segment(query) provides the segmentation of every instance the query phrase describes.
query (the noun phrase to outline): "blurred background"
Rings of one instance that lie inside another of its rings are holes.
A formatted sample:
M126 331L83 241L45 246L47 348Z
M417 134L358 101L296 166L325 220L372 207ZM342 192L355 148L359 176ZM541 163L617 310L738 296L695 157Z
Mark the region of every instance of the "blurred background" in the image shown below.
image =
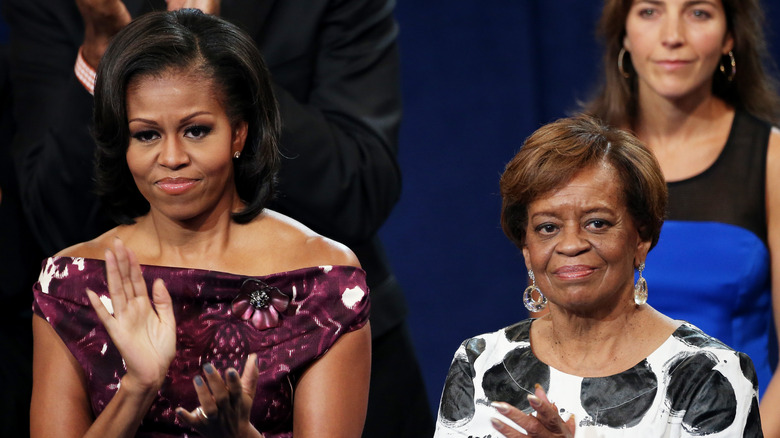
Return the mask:
M595 32L602 2L594 0L427 0L423 1L399 0L395 13L399 23L405 113L402 126L400 159L404 180L403 196L381 233L410 306L410 325L426 382L432 411L437 408L446 373L455 350L466 337L499 329L527 317L521 298L526 284L524 263L519 250L504 237L499 221L500 203L498 180L504 166L531 133L545 123L567 115L592 94L600 75L601 51ZM780 63L780 0L761 0L766 16L766 29L773 60Z

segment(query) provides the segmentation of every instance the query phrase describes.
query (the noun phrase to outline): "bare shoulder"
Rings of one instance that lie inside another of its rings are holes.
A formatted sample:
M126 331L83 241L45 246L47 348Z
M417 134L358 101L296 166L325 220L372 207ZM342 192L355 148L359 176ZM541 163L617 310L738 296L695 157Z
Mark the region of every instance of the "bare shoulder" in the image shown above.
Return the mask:
M771 130L770 134L768 150L768 159L777 162L780 160L780 127L774 126Z
M771 210L775 207L780 207L780 187L777 185L780 184L780 128L773 127L770 135L767 156L766 182L767 194L767 207Z
M776 250L780 244L780 209L780 129L773 126L770 136L767 155L766 172L766 206L770 251Z
M351 249L341 243L315 233L315 235L307 238L305 245L305 251L311 254L316 254L323 259L323 262L313 263L310 265L338 265L360 267L359 261Z
M256 221L253 233L258 233L261 240L271 241L281 257L278 262L287 266L277 267L281 271L313 266L330 265L339 265L360 267L359 261L355 255L347 246L319 234L292 218L274 211L266 209L261 215L260 220Z
M64 249L57 253L56 256L69 257L79 257L103 260L105 257L105 251L112 247L112 243L115 238L125 238L127 232L128 226L118 226L91 240L79 243Z

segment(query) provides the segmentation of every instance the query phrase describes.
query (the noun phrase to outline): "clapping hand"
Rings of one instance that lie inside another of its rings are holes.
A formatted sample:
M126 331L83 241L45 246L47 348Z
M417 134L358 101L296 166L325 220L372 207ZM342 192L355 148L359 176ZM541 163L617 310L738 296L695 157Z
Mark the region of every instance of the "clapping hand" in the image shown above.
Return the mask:
M166 0L168 10L171 11L186 8L191 8L198 9L205 13L215 15L219 15L220 11L220 0Z
M106 307L94 291L87 289L87 294L90 302L124 360L127 372L122 379L122 386L142 390L159 389L163 382L169 366L175 355L176 349L176 326L170 296L162 280L158 279L154 282L152 298L154 307L148 296L147 289L139 264L132 250L124 246L121 240L115 239L114 250L106 249L105 258L108 288L113 315Z
M112 38L131 21L131 16L124 3L120 0L75 0L81 14L85 28L85 36L82 53L85 60L91 67L96 68Z
M212 364L208 363L203 366L205 380L200 376L196 376L193 380L200 406L189 412L182 408L177 409L177 414L184 423L192 427L202 436L216 438L225 438L261 436L250 423L250 414L255 394L259 372L256 353L252 353L247 358L243 374L239 377L238 371L231 367L226 371L224 380Z
M535 390L535 394L529 394L528 399L531 406L536 412L536 416L526 414L507 403L494 401L493 406L502 414L524 429L526 434L522 433L498 419L492 419L492 423L496 430L508 438L525 437L553 437L570 438L574 436L575 424L573 415L565 423L558 413L557 407L549 401L542 387L537 384Z
M75 0L84 22L85 30L82 55L87 63L93 68L97 68L99 62L112 38L133 19L124 3L120 0ZM166 0L168 11L184 8L196 8L208 14L220 15L220 0Z

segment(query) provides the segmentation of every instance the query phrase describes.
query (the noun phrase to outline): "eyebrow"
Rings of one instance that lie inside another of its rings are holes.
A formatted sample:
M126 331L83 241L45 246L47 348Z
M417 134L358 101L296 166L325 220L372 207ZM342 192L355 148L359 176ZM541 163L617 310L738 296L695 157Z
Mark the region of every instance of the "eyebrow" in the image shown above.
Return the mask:
M604 207L593 207L584 211L584 214L603 213L608 213L613 214L616 212L612 208ZM529 219L541 216L549 216L554 217L558 216L555 213L547 211L540 211L529 215Z
M185 117L180 120L180 124L183 124L200 115L210 115L211 113L207 111L197 111ZM149 124L154 125L158 125L155 121L147 119L141 118L134 118L129 120L128 119L128 124L134 122L140 122Z
M714 7L715 5L713 1L711 0L690 0L685 2L684 3L684 7L688 7L696 5L703 4L709 5Z
M714 1L710 0L688 0L683 3L683 8L689 8L687 7L703 4L709 5L715 7ZM635 0L633 5L644 3L653 5L658 6L665 6L665 1L661 0Z

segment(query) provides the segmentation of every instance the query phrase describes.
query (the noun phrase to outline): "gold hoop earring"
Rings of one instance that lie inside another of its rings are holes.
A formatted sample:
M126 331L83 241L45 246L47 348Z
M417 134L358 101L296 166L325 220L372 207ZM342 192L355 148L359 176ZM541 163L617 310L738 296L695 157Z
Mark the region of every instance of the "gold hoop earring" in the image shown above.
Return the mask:
M619 71L624 78L630 78L630 74L624 69L623 61L624 63L624 57L626 53L627 52L625 48L621 48L621 49L618 56L617 63Z
M728 82L732 82L736 74L736 63L733 51L729 51L728 53L730 69L730 73L726 73L726 67L723 62L723 57L721 58L719 66L720 71L725 75Z
M645 268L645 263L641 262L638 268L639 276L634 287L634 301L637 306L643 305L647 302L648 294L648 289L646 280L643 277L643 271Z
M533 271L529 269L528 274L532 281L532 285L528 286L524 291L523 296L523 303L527 310L531 312L538 312L544 309L547 303L547 299L542 292L536 285ZM539 297L538 299L534 299L533 294L535 291Z

